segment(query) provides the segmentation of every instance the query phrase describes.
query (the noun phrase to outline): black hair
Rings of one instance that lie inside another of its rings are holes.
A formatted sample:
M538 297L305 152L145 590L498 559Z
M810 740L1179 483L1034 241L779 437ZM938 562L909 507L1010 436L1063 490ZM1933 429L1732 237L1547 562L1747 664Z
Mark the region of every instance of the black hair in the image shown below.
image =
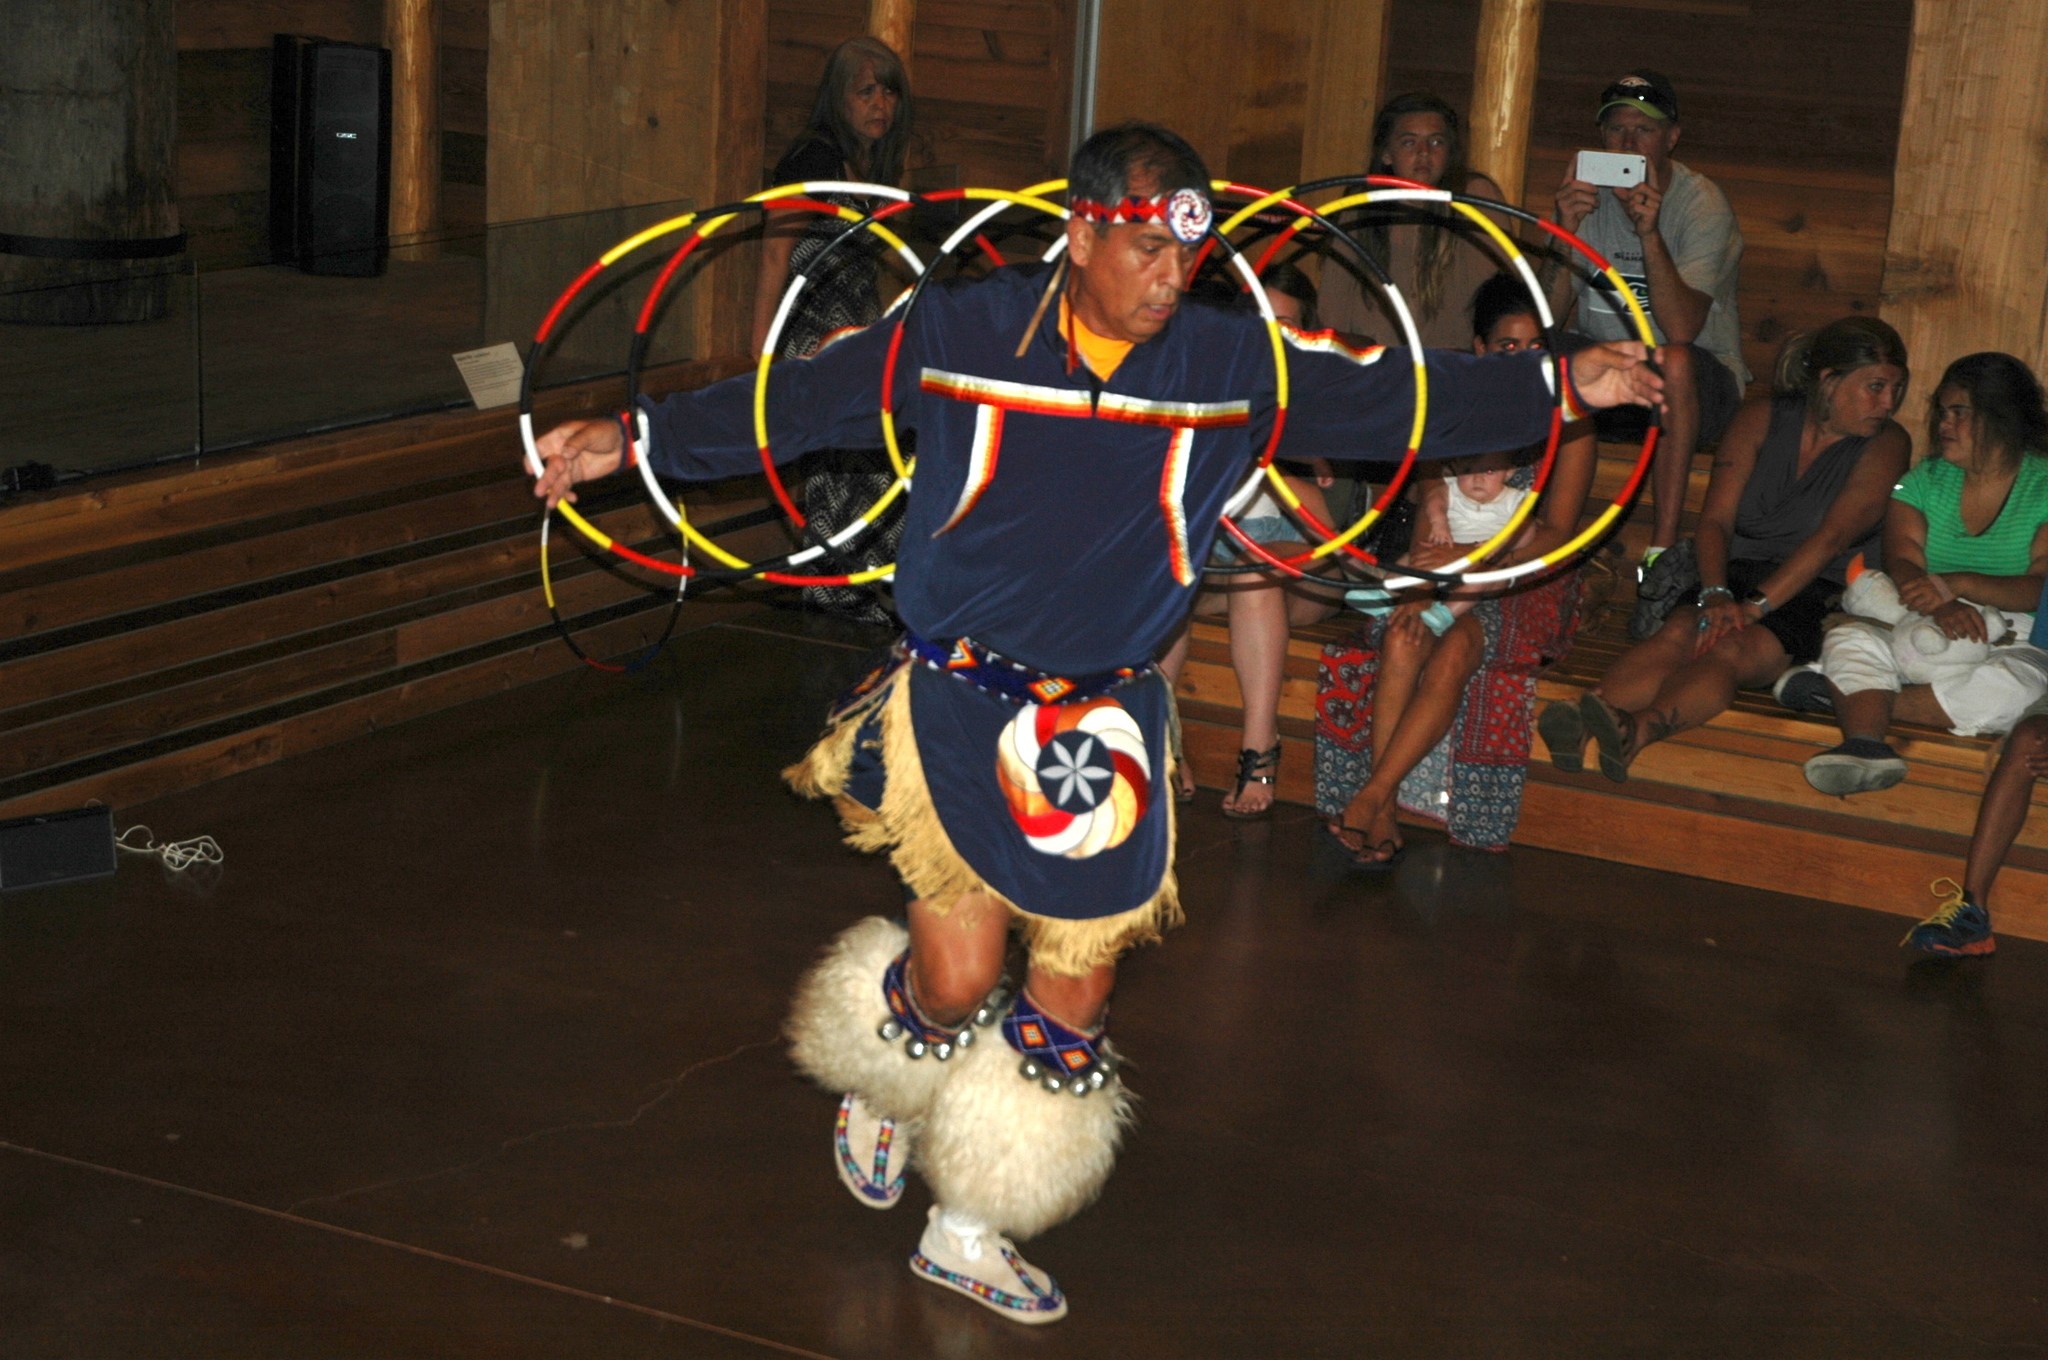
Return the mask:
M843 42L831 53L816 95L807 134L834 147L851 171L871 182L896 185L902 178L912 125L912 102L905 68L897 52L876 38L861 36ZM872 67L876 80L898 97L897 110L888 132L869 146L848 121L845 112L848 95L863 72Z
M1206 165L1187 142L1163 126L1131 120L1094 133L1075 152L1069 167L1068 200L1083 199L1114 206L1128 195L1133 177L1150 181L1153 192L1170 194L1182 188L1194 188L1207 195L1211 181Z
M1475 290L1469 306L1474 337L1485 340L1500 321L1513 316L1540 317L1539 309L1524 283L1518 276L1503 272L1491 276Z
M1318 328L1317 304L1318 291L1314 282L1304 271L1290 263L1280 262L1268 266L1261 277L1261 284L1267 289L1295 299L1301 303L1302 310L1299 328L1303 330L1314 330Z
M1929 448L1938 449L1939 395L1943 388L1958 387L1969 394L1974 411L1979 447L1997 451L2006 467L2017 467L2023 456L2048 454L2048 417L2041 383L2021 360L2003 352L1981 352L1962 357L1949 365L1929 402Z

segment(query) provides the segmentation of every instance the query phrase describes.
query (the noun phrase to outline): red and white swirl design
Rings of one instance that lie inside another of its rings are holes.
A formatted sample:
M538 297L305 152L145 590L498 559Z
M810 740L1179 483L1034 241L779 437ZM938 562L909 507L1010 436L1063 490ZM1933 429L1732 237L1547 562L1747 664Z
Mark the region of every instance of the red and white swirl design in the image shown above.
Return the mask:
M1150 770L1142 729L1116 700L1104 697L1069 705L1029 705L1006 727L999 741L997 776L1012 815L1031 847L1041 852L1076 859L1088 858L1123 843L1145 815L1150 800ZM1050 754L1046 748L1067 732L1082 739L1063 741ZM1042 783L1058 783L1049 790Z

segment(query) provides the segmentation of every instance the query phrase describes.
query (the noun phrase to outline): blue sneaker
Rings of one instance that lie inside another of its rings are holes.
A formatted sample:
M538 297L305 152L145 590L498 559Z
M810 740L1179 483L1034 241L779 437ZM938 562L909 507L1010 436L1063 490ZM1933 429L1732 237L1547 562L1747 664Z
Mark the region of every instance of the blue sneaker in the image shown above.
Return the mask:
M1901 942L1901 946L1947 957L1965 957L1987 955L1995 951L1997 943L1991 932L1988 910L1970 900L1963 888L1951 879L1944 877L1933 882L1929 888L1936 897L1946 899L1936 912L1910 930Z

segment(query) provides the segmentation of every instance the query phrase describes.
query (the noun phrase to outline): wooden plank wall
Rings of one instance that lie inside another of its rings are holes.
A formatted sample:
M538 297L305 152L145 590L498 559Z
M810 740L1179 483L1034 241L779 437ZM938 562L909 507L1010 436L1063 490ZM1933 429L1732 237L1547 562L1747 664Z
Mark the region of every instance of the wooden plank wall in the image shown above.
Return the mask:
M917 186L972 185L1018 187L1065 172L1074 8L1071 0L920 0L917 6L910 76L918 123L910 161ZM869 0L769 0L767 18L768 72L762 188L774 164L804 131L828 54L838 43L867 31Z
M2040 372L2048 350L2048 172L2048 98L2039 75L2048 59L2048 10L2030 0L1971 0L1921 8L1918 13L1895 183L1897 205L1887 248L1884 317L1900 330L1929 384L1957 357L1985 349L2018 355Z
M231 267L267 260L271 40L280 31L375 45L383 43L383 0L181 0L176 9L178 57L178 156L176 188L183 225L192 237L192 253L202 267ZM484 219L484 89L488 44L488 0L442 0L441 100L443 127L443 223L450 230L479 227Z
M1098 127L1137 117L1162 123L1184 136L1205 159L1212 174L1263 187L1292 185L1300 177L1312 36L1321 5L1314 0L1275 0L1247 6L1231 0L1119 0L1104 17L1099 45L1096 102Z
M1746 238L1740 299L1745 361L1761 377L1786 333L1878 307L1912 14L1911 0L1861 0L1855 5L1789 5L1753 0L1546 0L1524 207L1547 214L1568 159L1578 148L1594 145L1594 102L1603 86L1635 65L1661 69L1675 81L1685 119L1678 159L1714 179L1731 198ZM1480 0L1395 0L1389 89L1432 89L1460 108L1469 108Z
M682 200L703 208L754 191L761 154L765 3L707 0L556 4L549 0L491 0L486 195L488 220L494 223ZM501 242L494 233L487 267L486 338L529 334L533 320L590 256L579 240L559 258L534 244ZM687 353L736 352L743 347L755 254L736 231L695 257L710 273L709 286L689 287L679 323L691 328L682 342Z

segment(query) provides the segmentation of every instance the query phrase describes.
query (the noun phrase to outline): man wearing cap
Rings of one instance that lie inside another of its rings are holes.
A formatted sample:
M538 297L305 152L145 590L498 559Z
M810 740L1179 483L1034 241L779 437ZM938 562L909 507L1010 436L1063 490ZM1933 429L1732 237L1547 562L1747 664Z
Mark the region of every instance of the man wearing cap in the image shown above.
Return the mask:
M1632 637L1646 638L1687 588L1677 556L1663 560L1663 550L1676 543L1692 457L1700 442L1717 441L1739 406L1750 375L1741 358L1737 303L1738 269L1744 241L1725 195L1708 179L1671 158L1682 133L1677 96L1668 76L1644 68L1625 75L1602 91L1596 113L1602 148L1610 152L1641 154L1647 164L1643 183L1627 188L1601 188L1576 178L1576 160L1556 193L1556 220L1609 259L1651 319L1666 381L1667 418L1651 475L1655 527L1639 576L1638 605L1629 625ZM1637 335L1625 305L1581 278L1574 329L1598 341L1621 340ZM1636 437L1625 422L1600 421L1603 437Z
M1065 1294L1014 1245L1080 1211L1105 1182L1131 1105L1103 1027L1119 954L1177 922L1165 685L1152 661L1187 615L1223 511L1284 414L1282 452L1391 461L1403 453L1413 415L1414 371L1406 355L1345 348L1328 333L1272 335L1255 315L1181 303L1187 276L1210 229L1209 174L1190 146L1164 128L1132 123L1095 133L1074 155L1064 269L1022 264L929 291L902 320L876 324L781 368L767 414L776 455L881 444L881 385L888 379L896 422L917 434L917 468L896 577L906 633L891 657L838 708L824 737L786 776L800 791L835 798L856 847L888 852L913 898L905 925L873 917L846 930L802 983L787 1028L798 1067L842 1097L830 1151L841 1181L862 1204L886 1210L902 1196L904 1167L915 1164L935 1195L911 1269L1019 1323L1049 1323L1067 1312ZM1591 346L1559 365L1548 356L1429 355L1428 445L1444 455L1527 444L1548 429L1560 381L1568 408L1657 399L1661 384L1636 345ZM646 457L666 476L702 480L758 470L750 376L648 404ZM535 441L545 466L535 493L553 500L621 465L626 424L617 419L568 423ZM1011 929L1024 934L1029 962L1020 988L1001 980Z

